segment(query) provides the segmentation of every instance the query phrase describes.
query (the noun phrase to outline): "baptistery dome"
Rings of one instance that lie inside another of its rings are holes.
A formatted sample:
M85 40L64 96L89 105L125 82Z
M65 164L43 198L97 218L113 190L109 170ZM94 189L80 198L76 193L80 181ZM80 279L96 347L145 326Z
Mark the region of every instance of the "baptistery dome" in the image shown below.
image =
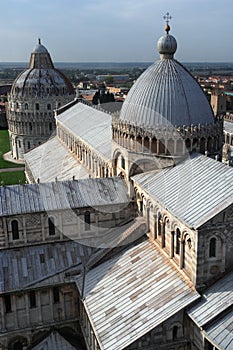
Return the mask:
M29 66L29 68L21 73L15 81L12 87L11 93L18 97L33 96L45 97L52 96L65 96L74 94L74 90L71 83L62 72L55 68L52 61L49 53L39 40L39 42L36 46L34 50L32 51Z
M212 109L201 87L194 78L181 63L174 59L174 55L177 47L176 39L168 32L158 40L157 47L160 54L160 60L156 62L152 65L140 76L131 89L122 107L120 119L131 124L142 125L152 127L162 125L182 126L186 125L210 124L214 123L214 118Z
M47 49L41 43L39 38L38 43L32 52L31 55L28 69L24 70L16 79L9 94L8 99L7 118L10 137L11 149L12 157L16 159L23 159L24 153L44 142L48 139L55 130L56 126L53 110L57 109L73 100L75 96L73 87L70 81L62 72L55 68L49 53Z

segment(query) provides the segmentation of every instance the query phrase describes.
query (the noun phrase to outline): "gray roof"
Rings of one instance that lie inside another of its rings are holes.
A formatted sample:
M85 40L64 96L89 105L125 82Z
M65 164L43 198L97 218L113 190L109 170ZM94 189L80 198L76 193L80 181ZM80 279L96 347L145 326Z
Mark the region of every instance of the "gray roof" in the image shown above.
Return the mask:
M32 348L32 350L53 350L57 349L62 350L74 350L78 348L74 347L64 338L56 331L53 331L43 340L37 345Z
M102 227L99 225L97 230L95 225L91 226L90 231L82 233L77 233L77 231L72 234L71 235L69 231L69 237L79 242L80 244L103 249L108 248L113 248L119 246L124 246L135 241L145 235L147 231L146 228L146 223L144 217L138 217L134 219L123 223L119 226L115 225L117 226L110 228ZM88 264L92 264L92 259L91 259ZM99 258L99 255L96 257Z
M83 103L79 102L62 113L56 116L57 121L63 125L70 133L82 140L90 146L93 150L107 161L111 160L112 134L112 129L111 125L112 119L111 115L97 109L98 108L91 107Z
M118 177L114 177L112 178L84 179L82 180L67 181L50 183L28 184L23 185L1 186L0 189L0 216L5 216L28 213L59 210L75 208L101 206L101 207L118 204L128 204L129 200L124 182Z
M27 247L15 248L1 251L0 258L0 293L12 292L13 291L34 288L35 286L54 285L64 283L64 273L68 271L71 268L81 264L80 255L81 257L80 245L72 241L67 241L69 242L49 243Z
M203 91L197 82L193 77L180 63L173 59L166 58L158 61L153 64L140 76L130 90L121 109L120 118L126 122L140 126L146 126L151 127L165 125L180 126L185 125L210 124L214 123L213 111Z
M132 247L94 268L86 273L84 295L84 305L96 336L99 342L101 349L113 350L118 349L123 349L176 313L181 310L199 297L198 293L190 287L180 275L174 271L173 267L169 264L167 260L150 241L144 241ZM82 285L82 278L77 278L77 286L81 291Z
M233 346L233 313L231 310L229 313L220 319L219 319L210 326L206 328L205 332L204 332L207 339L213 343L216 347L217 348L223 350L232 350Z
M176 167L141 174L133 176L133 180L146 192L181 221L191 228L198 228L213 217L233 203L233 168L215 160L199 154L192 154L190 157L175 166Z
M65 180L71 180L74 175L76 179L84 178L88 178L89 174L87 170L74 158L70 152L59 140L56 136L48 141L32 150L24 155L25 160L35 181L40 178L40 182L48 182L55 181L55 178L60 181Z
M197 305L191 308L188 312L189 317L199 326L202 327L214 320L216 317L233 305L233 271L222 278L206 290L203 294L202 298Z
M231 122L224 120L224 131L229 132L227 133L233 134L233 122Z
M233 272L232 272L222 278L210 287L204 292L202 297L200 301L193 307L188 310L188 314L191 319L200 327L204 329L205 336L219 349L226 350L232 349L233 345L233 313L232 309L233 301Z

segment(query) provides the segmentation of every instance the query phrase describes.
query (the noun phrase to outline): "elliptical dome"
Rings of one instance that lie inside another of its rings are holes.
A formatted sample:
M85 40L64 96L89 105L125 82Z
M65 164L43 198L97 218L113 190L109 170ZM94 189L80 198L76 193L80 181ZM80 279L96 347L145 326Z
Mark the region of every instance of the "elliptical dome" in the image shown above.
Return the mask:
M198 83L183 65L173 58L175 52L177 47L176 39L168 33L170 27L168 26L167 34L161 37L158 41L157 47L160 54L160 60L151 65L137 80L130 90L123 104L120 115L121 120L133 125L153 127L164 125L183 126L183 125L214 124L214 118L212 109L202 89Z

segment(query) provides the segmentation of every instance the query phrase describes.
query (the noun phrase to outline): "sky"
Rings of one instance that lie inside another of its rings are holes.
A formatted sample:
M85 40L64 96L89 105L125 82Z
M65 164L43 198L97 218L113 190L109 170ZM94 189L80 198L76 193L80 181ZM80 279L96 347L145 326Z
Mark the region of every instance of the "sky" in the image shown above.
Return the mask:
M54 62L152 62L159 58L157 50L157 41L164 33L165 22L163 17L168 11L172 17L170 24L171 29L170 33L177 39L178 47L175 58L182 62L233 62L233 0L86 0L1 0L0 5L1 16L0 23L1 42L0 57L0 62L28 62L32 51L40 37L43 45L48 49Z

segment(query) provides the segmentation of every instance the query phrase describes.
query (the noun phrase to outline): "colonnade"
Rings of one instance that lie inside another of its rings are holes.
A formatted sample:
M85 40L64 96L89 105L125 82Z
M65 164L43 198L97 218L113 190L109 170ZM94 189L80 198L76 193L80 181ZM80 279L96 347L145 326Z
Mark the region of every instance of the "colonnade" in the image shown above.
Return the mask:
M131 125L119 120L116 117L113 121L112 130L113 139L121 146L131 151L139 153L151 153L157 155L182 155L188 152L196 152L212 154L216 153L222 148L222 134L223 124L222 120L216 119L215 123L207 125L189 126L184 126L180 127L174 126L162 126L158 128L150 128L142 126Z
M71 153L73 153L76 158L85 166L94 177L108 177L113 175L112 163L108 159L104 159L96 150L92 148L77 136L72 135L70 132L57 123L57 135L60 140L67 146Z

